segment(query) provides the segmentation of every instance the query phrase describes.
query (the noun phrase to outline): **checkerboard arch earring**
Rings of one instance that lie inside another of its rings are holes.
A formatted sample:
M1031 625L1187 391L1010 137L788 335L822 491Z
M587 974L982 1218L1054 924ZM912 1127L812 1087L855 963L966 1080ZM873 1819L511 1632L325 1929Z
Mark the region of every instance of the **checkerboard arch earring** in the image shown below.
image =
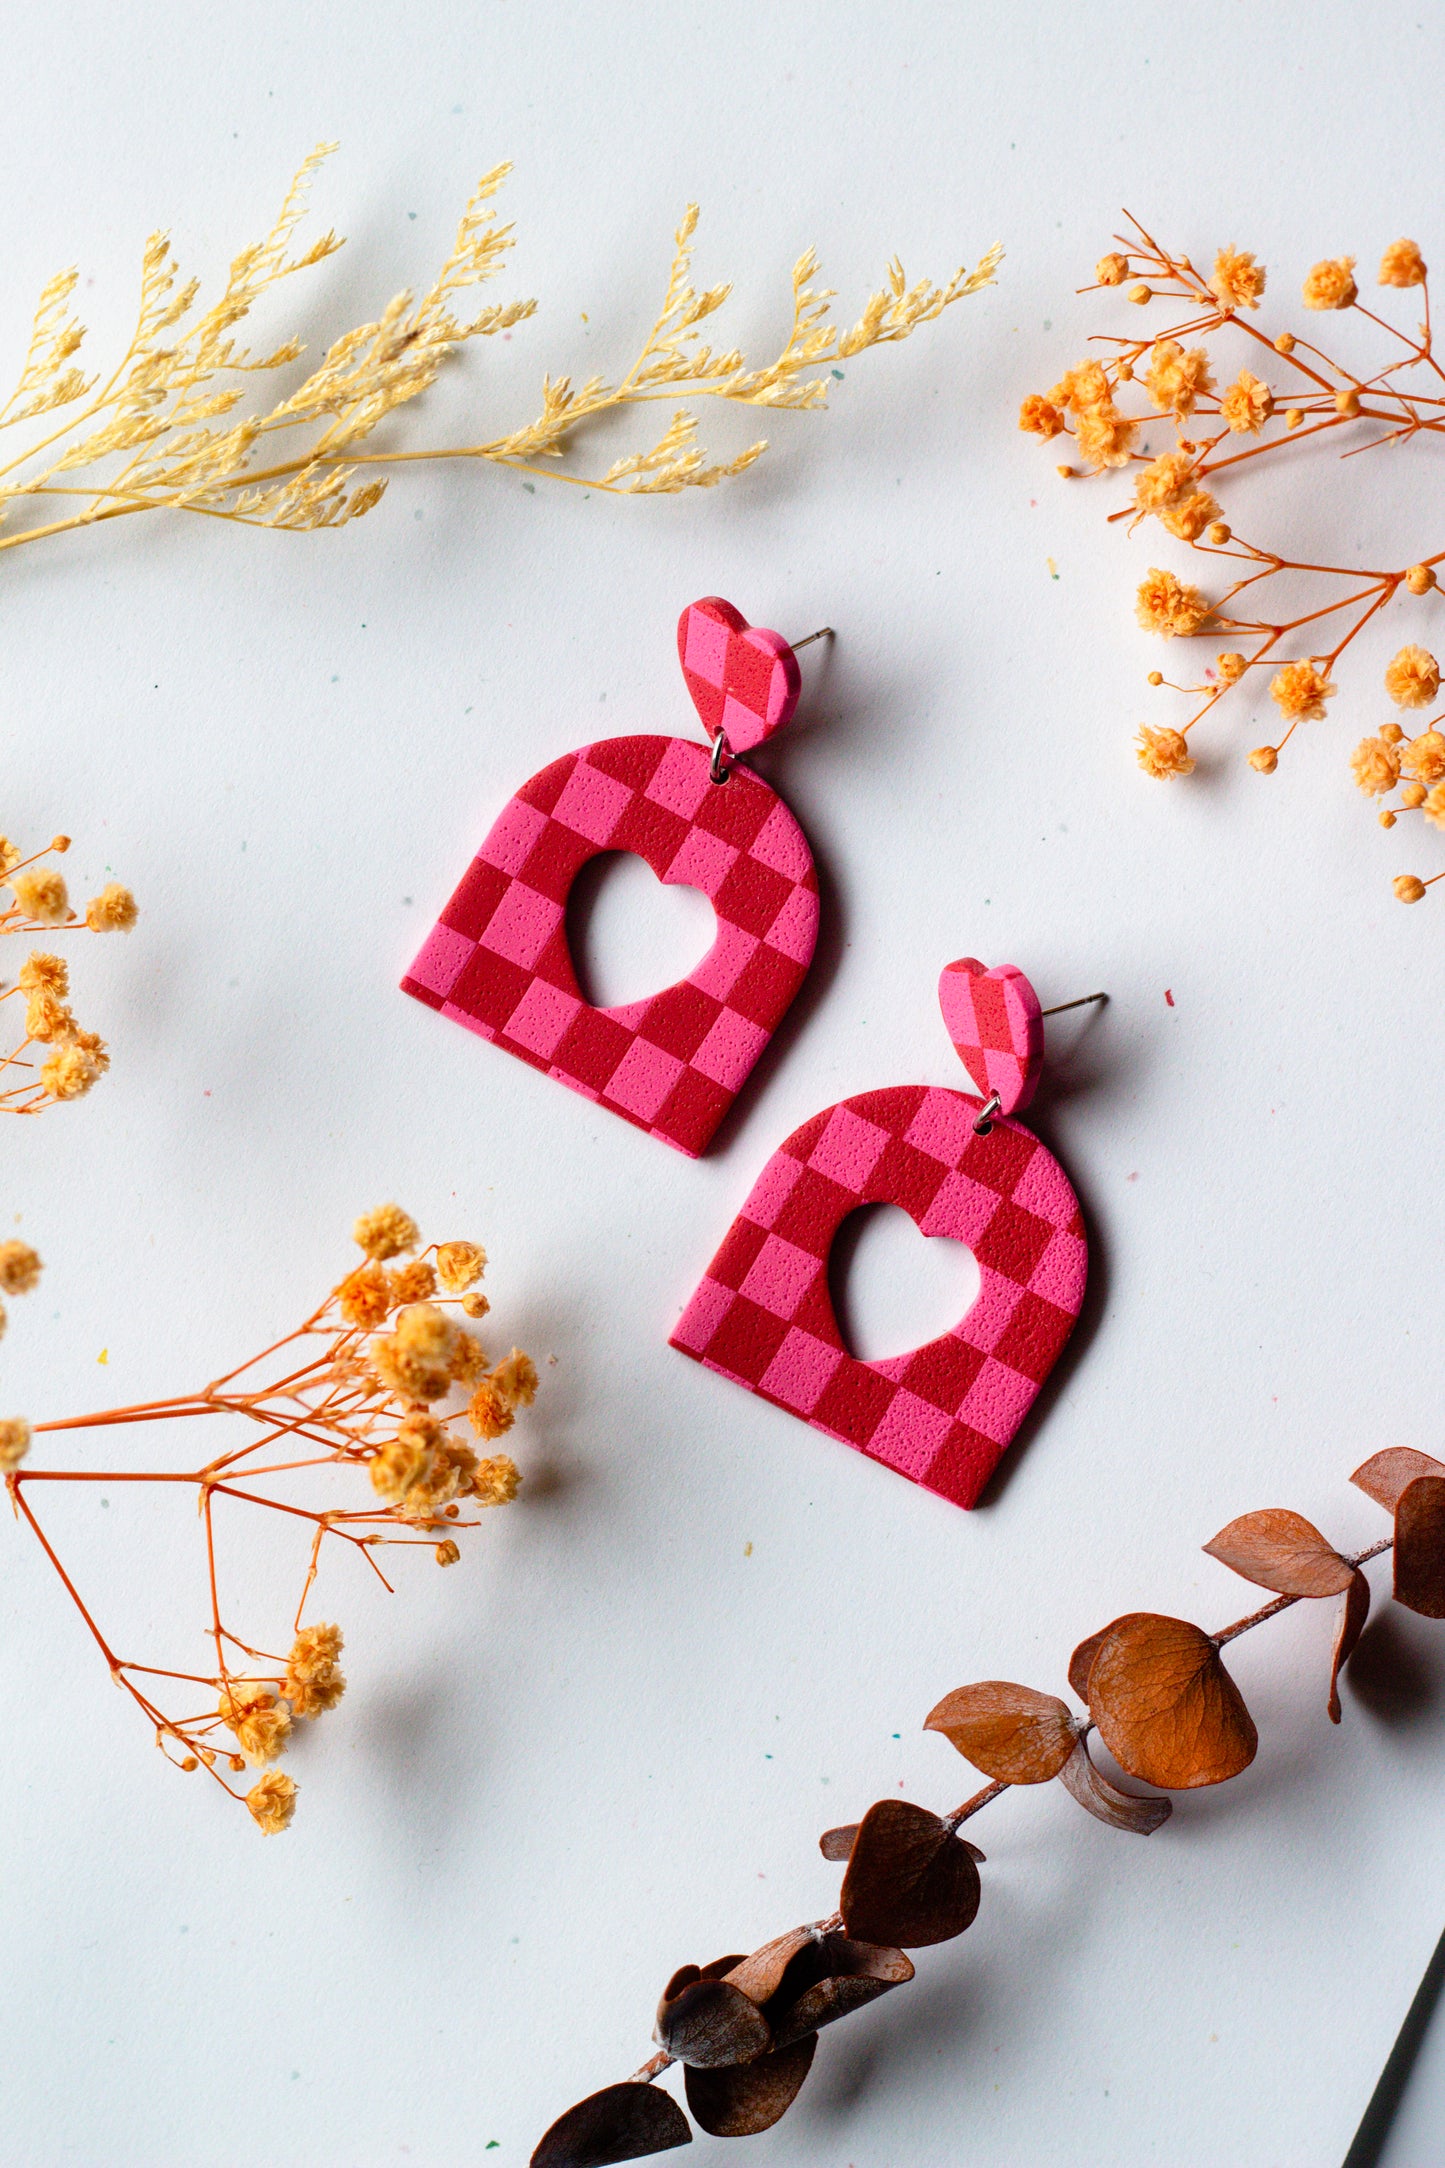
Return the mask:
M782 728L796 707L802 681L794 650L779 634L751 625L726 601L708 597L684 609L677 628L678 654L688 689L708 734L708 745L676 736L628 736L592 743L553 762L523 785L497 819L402 983L403 990L692 1157L704 1150L806 976L816 942L819 904L816 874L806 837L780 797L740 759ZM712 903L719 927L712 947L690 976L644 1000L603 1010L582 998L564 924L568 894L587 860L610 850L629 850L645 860L663 883L697 887Z
M828 1434L965 1508L973 1505L1026 1415L1078 1318L1087 1279L1087 1239L1077 1199L1060 1163L1016 1117L1036 1090L1043 1054L1044 1011L1023 972L966 958L947 965L938 984L944 1022L977 1092L926 1086L891 1087L858 1095L820 1112L796 1131L769 1160L672 1335L671 1345ZM884 1202L903 1206L923 1233L961 1239L977 1257L981 1286L972 1307L951 1331L908 1353L870 1364L851 1354L840 1332L828 1283L829 1250L844 1219L859 1206Z

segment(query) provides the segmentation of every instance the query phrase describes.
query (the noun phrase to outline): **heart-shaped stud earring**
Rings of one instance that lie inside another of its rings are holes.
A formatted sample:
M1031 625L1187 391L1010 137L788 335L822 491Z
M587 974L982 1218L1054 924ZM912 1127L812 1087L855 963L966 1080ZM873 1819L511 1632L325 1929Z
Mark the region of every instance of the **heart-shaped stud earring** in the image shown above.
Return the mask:
M708 597L684 611L678 627L678 656L711 744L670 736L626 736L590 744L555 761L531 778L503 809L402 982L404 991L691 1156L703 1151L803 981L816 943L819 891L807 839L779 796L738 758L783 726L796 704L801 677L794 651L778 634L751 626L729 603ZM601 1009L583 1000L566 936L567 897L584 863L610 849L636 852L664 883L694 886L712 902L719 930L710 950L690 976L642 1001Z
M1058 1160L1010 1113L1033 1091L1042 1050L1043 1011L1026 978L1012 967L990 972L971 958L945 969L939 986L945 1021L980 1095L930 1085L895 1087L857 1095L823 1111L790 1136L765 1167L671 1337L671 1345L825 1432L964 1507L973 1505L1034 1401L1076 1321L1087 1280L1087 1241L1077 1199ZM921 1348L878 1362L861 1362L843 1344L828 1283L828 1257L841 1222L859 1206L880 1201L902 1205L925 1235L952 1236L972 1249L980 1270L979 1294L957 1326Z

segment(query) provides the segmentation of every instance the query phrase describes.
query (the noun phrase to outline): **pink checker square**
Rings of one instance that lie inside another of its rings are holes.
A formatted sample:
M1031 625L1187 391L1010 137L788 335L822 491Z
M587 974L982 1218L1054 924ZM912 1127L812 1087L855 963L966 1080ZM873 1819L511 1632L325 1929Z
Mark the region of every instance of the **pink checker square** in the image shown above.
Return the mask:
M719 1000L725 1000L761 944L759 938L735 923L720 921L717 937L712 947L691 975L691 982L703 992Z
M791 1319L814 1277L816 1261L810 1253L770 1233L743 1280L739 1292L777 1317Z
M882 1461L916 1482L922 1478L952 1424L951 1416L903 1388L898 1389L865 1448L869 1457Z
M1001 1201L996 1191L954 1170L942 1178L922 1225L924 1233L946 1235L972 1246L976 1245L995 1215Z
M988 1267L981 1267L979 1293L958 1331L968 1344L984 1352L991 1351L999 1342L1012 1319L1024 1291L1015 1281Z
M735 1092L752 1068L768 1038L765 1031L734 1011L724 1008L691 1058L691 1067Z
M704 829L695 827L689 831L663 877L667 882L686 884L699 890L710 899L716 896L739 854L737 847Z
M862 1196L872 1172L888 1143L888 1131L858 1115L846 1101L833 1110L808 1162L814 1170Z
M959 1410L959 1419L992 1440L1006 1442L1013 1435L1036 1395L1037 1385L1006 1365L990 1357L979 1373Z
M976 1116L956 1091L928 1090L908 1131L905 1141L950 1167L956 1166Z
M590 764L585 757L579 758L552 812L552 818L601 848L609 843L634 794L627 785Z
M1038 1165L1038 1155L1034 1155L1013 1187L1012 1195L1015 1203L1057 1228L1070 1228L1077 1216L1077 1201L1067 1180L1060 1180L1061 1171L1055 1162L1046 1167Z
M635 1038L605 1086L607 1097L642 1121L651 1122L656 1116L685 1065L679 1058L639 1037Z
M520 873L534 846L548 826L548 816L538 808L519 798L513 798L507 805L489 833L478 855L484 863L511 875Z
M434 994L446 997L477 944L472 939L439 922L433 928L412 966L411 975L421 987Z
M750 846L750 854L786 879L797 882L806 879L807 857L805 849L800 851L798 826L780 804L768 818Z
M809 1416L840 1363L846 1359L840 1349L830 1347L810 1334L795 1327L790 1330L759 1383L759 1391L795 1413Z
M768 946L795 961L811 958L816 942L819 914L819 902L816 893L796 886L782 905L769 928L765 938Z
M1081 1237L1068 1231L1055 1231L1028 1282L1029 1291L1065 1311L1076 1311L1081 1304L1087 1269L1086 1247Z
M689 1303L684 1319L680 1320L670 1343L678 1346L689 1345L694 1339L699 1349L706 1345L734 1303L734 1291L718 1282L709 1280L701 1285Z
M508 1035L537 1056L549 1060L582 1005L578 998L543 980L534 978L506 1024Z
M709 775L709 755L706 748L683 739L672 739L643 796L691 822L713 788Z
M686 671L719 688L723 686L725 665L732 632L724 621L699 609L690 609L685 615L681 658Z
M784 1152L778 1152L771 1157L750 1193L744 1215L753 1225L771 1228L804 1170L801 1162Z
M563 906L529 888L519 880L513 880L485 928L481 943L486 949L512 963L529 968L535 964L563 915Z

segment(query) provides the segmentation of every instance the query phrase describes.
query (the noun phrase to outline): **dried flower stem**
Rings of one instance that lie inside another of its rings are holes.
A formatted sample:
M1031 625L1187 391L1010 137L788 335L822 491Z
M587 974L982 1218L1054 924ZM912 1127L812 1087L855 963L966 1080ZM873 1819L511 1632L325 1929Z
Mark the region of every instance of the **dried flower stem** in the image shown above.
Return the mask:
M1071 434L1092 473L1136 468L1134 503L1109 514L1110 522L1151 516L1208 562L1233 569L1216 599L1155 566L1138 589L1137 613L1144 628L1167 637L1221 634L1240 638L1197 683L1177 684L1155 669L1148 682L1189 696L1195 707L1179 728L1142 727L1137 747L1140 766L1161 779L1191 772L1190 733L1251 672L1268 668L1282 733L1248 755L1255 771L1270 774L1301 723L1323 719L1336 689L1331 673L1368 624L1398 597L1422 601L1436 590L1445 548L1386 568L1314 561L1245 538L1224 518L1210 485L1236 470L1350 435L1349 457L1445 432L1445 373L1433 350L1427 268L1414 242L1400 240L1385 251L1378 273L1382 287L1419 291L1424 316L1413 336L1361 303L1350 256L1316 263L1303 285L1304 308L1362 318L1391 342L1379 366L1362 376L1293 329L1268 330L1252 319L1265 292L1266 274L1250 254L1224 248L1208 277L1132 219L1118 251L1101 258L1092 291L1125 287L1129 302L1183 307L1166 329L1148 335L1098 334L1109 356L1074 368L1049 394L1025 400L1019 425L1046 441ZM1377 816L1387 830L1410 811L1445 829L1444 709L1410 742L1393 722L1358 746L1351 763L1357 785L1376 800L1401 791ZM1425 647L1403 647L1385 673L1386 691L1404 709L1431 708L1440 689L1440 668ZM1245 369L1223 390L1215 380L1216 350L1184 343L1228 332L1244 336L1253 361L1267 357L1274 384ZM1172 415L1178 448L1152 458L1135 444L1142 425ZM1284 574L1310 607L1272 614L1263 597ZM1131 414L1115 398L1141 375L1150 406ZM1401 874L1393 885L1401 901L1418 902L1431 882Z
M259 356L236 343L231 333L270 288L329 257L343 244L332 232L297 254L291 246L316 168L335 146L322 145L302 164L269 235L236 256L219 300L197 313L198 281L179 285L166 234L153 234L145 245L136 325L117 364L88 379L74 360L86 333L68 310L78 274L63 271L42 290L19 383L0 409L0 431L31 425L29 441L0 461L0 517L53 499L75 505L0 538L0 551L133 514L166 509L253 526L306 530L340 525L369 511L385 491L384 477L357 481L359 471L422 461L480 461L616 494L659 494L712 485L746 470L767 448L760 440L726 461L709 461L690 411L679 407L656 441L596 474L561 473L555 467L581 428L605 414L685 396L756 408L820 409L826 402L825 365L904 338L992 280L1002 252L992 248L972 272L961 268L945 286L907 281L897 260L850 330L832 322L811 249L793 267L791 327L778 355L756 368L735 348L713 351L699 331L729 297L729 285L695 290L689 262L698 208L689 206L679 227L663 305L635 361L618 381L545 376L537 416L518 428L459 445L377 450L370 441L385 419L430 387L445 362L468 340L505 333L536 311L532 299L490 306L469 319L457 312L460 298L495 276L512 245L511 227L498 224L493 200L510 168L504 163L483 176L465 208L451 253L422 298L398 294L376 320L345 332L291 394L263 411L239 415L249 378L296 362L304 349L296 337Z
M486 1299L470 1291L486 1260L474 1244L433 1245L388 1274L381 1261L417 1246L416 1228L392 1206L357 1223L367 1261L343 1278L301 1324L248 1361L190 1393L41 1423L0 1423L0 1461L14 1510L34 1534L93 1637L111 1674L151 1724L159 1750L187 1771L201 1766L234 1798L244 1798L264 1831L287 1826L296 1787L273 1771L245 1795L226 1779L250 1762L266 1764L283 1749L294 1718L311 1718L336 1705L346 1684L336 1665L342 1639L336 1627L301 1625L328 1538L359 1553L389 1592L393 1588L374 1555L381 1545L427 1545L444 1565L459 1556L455 1536L481 1524L477 1509L507 1503L520 1479L507 1455L483 1460L429 1410L457 1385L471 1388L470 1421L480 1437L496 1439L535 1393L536 1371L519 1350L490 1367L477 1339L449 1314L484 1315ZM120 1657L66 1568L26 1493L34 1484L183 1485L194 1489L203 1529L214 1669L203 1674ZM287 1654L262 1647L236 1630L221 1594L215 1547L216 1501L273 1511L307 1525L312 1537ZM217 1416L237 1417L253 1434L195 1468L36 1468L26 1457L34 1436ZM375 1495L369 1504L319 1509L255 1486L321 1469L365 1471ZM215 1705L201 1710L162 1707L150 1679L204 1687Z

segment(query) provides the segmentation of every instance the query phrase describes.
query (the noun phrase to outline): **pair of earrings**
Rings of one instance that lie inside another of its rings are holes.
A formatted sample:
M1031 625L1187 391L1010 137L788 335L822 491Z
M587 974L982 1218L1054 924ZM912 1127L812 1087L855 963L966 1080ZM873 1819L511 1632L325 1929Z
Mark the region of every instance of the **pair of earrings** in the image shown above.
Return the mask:
M800 987L816 947L820 900L812 854L797 820L743 759L792 716L802 686L795 648L715 597L684 610L676 635L683 675L709 741L643 734L595 742L552 763L526 782L500 814L402 983L404 991L693 1157L703 1152ZM670 1337L675 1348L933 1491L971 1507L1025 1416L1072 1329L1084 1297L1088 1249L1078 1202L1059 1162L1015 1117L1034 1096L1043 1056L1044 1011L1023 972L966 959L947 965L938 985L945 1026L977 1092L909 1085L860 1094L813 1116L769 1160ZM866 1364L845 1347L828 1287L828 1255L842 1221L861 1204L899 1204L926 1235L947 1235L968 1245L980 1266L980 1292L959 1325L912 1353ZM719 926L712 948L688 977L643 1001L602 1010L583 1000L568 944L565 917L571 887L588 860L612 849L639 854L663 883L692 885L711 901Z

